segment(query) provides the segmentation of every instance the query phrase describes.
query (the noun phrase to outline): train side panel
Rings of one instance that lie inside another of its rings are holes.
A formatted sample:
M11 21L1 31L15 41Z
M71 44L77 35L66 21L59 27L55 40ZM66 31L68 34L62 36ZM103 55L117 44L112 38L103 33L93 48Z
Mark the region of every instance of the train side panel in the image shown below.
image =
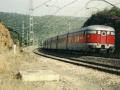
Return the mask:
M53 37L51 40L51 49L57 49L57 45L56 47L57 43L57 37Z
M46 42L46 49L51 49L51 38L49 39L47 39Z
M87 49L86 48L86 42L85 44L86 39L84 33L84 31L82 31L78 32L69 34L68 39L68 49L71 50L77 50L78 51Z
M57 49L68 49L66 48L67 42L67 34L59 36L58 37Z

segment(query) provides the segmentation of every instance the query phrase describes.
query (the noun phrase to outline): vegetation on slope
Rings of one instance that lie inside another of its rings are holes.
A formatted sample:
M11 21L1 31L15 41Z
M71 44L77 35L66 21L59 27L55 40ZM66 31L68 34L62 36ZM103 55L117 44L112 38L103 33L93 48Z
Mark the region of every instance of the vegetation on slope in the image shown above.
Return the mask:
M51 37L61 34L69 32L81 27L85 21L87 19L83 18L68 17L65 17L61 16L63 17L59 16L44 16L40 18L38 19L39 18L35 18L35 21L39 23L38 25L36 24L38 29L36 29L36 32L39 32L37 36L39 36L40 41L45 39Z
M82 17L82 18L62 16L35 16L34 19L34 28L35 36L35 40L41 42L41 41L46 39L47 38L54 36L58 34L67 33L65 32L71 31L77 28L80 28L86 20L86 18ZM20 43L22 39L21 40L22 28L22 23L24 20L25 24L25 29L26 27L25 32L24 43L28 44L27 43L27 32L29 28L28 29L29 25L29 16L27 15L18 14L14 13L7 13L1 12L0 14L0 18L6 25L6 26L10 28L10 30L15 31L19 34L20 38L19 36ZM16 34L16 33L11 32L13 33L13 36L16 40L13 41L18 41L18 37Z

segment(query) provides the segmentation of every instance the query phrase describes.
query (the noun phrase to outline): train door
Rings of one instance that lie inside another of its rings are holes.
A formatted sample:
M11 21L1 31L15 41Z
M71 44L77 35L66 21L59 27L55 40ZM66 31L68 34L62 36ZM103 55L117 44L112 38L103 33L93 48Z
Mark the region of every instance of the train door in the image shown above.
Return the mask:
M107 42L107 32L105 31L101 31L101 37L100 38L101 44L106 44Z

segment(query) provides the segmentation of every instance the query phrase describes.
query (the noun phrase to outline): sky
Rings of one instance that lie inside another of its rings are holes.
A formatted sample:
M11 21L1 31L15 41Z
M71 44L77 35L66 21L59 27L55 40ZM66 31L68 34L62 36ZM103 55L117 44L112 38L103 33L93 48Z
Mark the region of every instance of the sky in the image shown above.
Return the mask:
M48 0L32 0L33 2L33 9L34 7L33 14L35 16L39 16L50 15L54 15L71 16L76 16L85 17L89 16L94 13L98 11L105 9L103 8L108 8L112 7L111 5L102 1L97 1L93 0L95 1L89 0L49 0L50 1L51 2L47 2L44 6L43 3L47 1L48 1ZM14 13L29 14L29 0L0 0L0 12L10 12ZM119 7L120 7L120 0L106 0L109 2ZM60 10L59 9L63 7L63 6L67 5L68 3L69 5ZM56 11L58 11L58 10L60 11L58 12L56 14ZM72 4L69 4L69 3L73 2ZM88 8L90 9L86 9L86 7ZM40 6L37 8L35 7ZM90 1L89 3L87 2Z

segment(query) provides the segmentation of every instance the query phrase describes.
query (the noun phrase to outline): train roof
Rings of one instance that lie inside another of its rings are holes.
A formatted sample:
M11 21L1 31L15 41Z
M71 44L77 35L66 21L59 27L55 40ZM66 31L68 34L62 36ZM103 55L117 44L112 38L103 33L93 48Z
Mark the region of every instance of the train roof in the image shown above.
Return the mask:
M104 30L111 31L115 31L113 27L104 25L90 25L92 26L88 26L81 29L82 30L87 30L85 29L92 30Z

